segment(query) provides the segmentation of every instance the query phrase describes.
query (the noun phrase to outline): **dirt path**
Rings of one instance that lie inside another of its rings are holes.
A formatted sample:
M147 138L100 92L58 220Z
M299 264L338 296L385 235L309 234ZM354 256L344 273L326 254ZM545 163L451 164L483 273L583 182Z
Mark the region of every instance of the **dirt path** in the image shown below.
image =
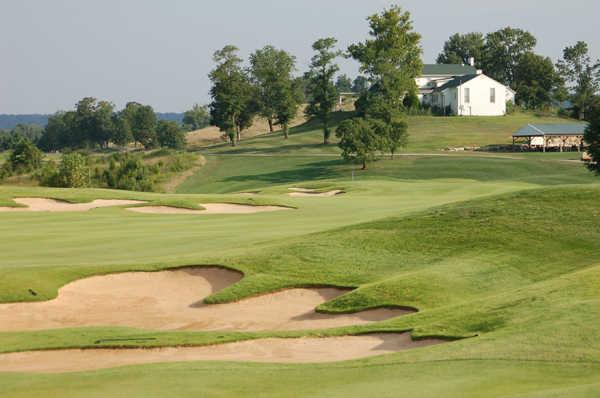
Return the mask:
M327 338L277 339L263 339L211 346L150 349L103 349L40 351L4 354L0 355L0 372L31 372L52 373L82 371L138 364L213 360L282 363L307 363L343 361L393 353L408 349L442 343L443 341L435 339L413 341L409 334L374 334L370 335Z
M49 212L82 212L97 208L108 207L142 204L146 202L134 200L108 200L100 199L85 203L72 203L52 199L42 198L15 198L14 201L19 204L23 205L28 207L15 208L7 207L0 207L0 212L16 211Z
M71 283L60 289L57 299L48 302L0 304L0 331L18 331L90 326L124 326L160 330L227 330L248 331L271 330L303 330L365 324L404 315L410 311L400 309L376 309L355 314L333 315L315 313L314 308L348 291L333 288L311 289L292 289L248 299L235 303L216 305L207 305L202 302L205 297L240 280L241 274L217 268L187 268L153 273L146 272L126 273L92 277Z

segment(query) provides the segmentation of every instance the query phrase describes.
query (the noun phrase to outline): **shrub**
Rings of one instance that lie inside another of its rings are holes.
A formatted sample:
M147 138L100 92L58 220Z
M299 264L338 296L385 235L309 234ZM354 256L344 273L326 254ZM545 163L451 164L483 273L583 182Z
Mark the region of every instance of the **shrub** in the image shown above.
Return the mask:
M124 154L117 154L110 157L108 169L103 172L101 178L106 185L111 188L138 191L153 191L155 181L160 171L160 166L148 166L143 163L139 156Z
M24 173L31 172L37 169L41 166L43 155L42 153L32 142L25 138L23 138L15 145L7 161L7 169L12 173Z
M91 186L91 177L88 157L82 154L74 152L72 153L63 155L59 166L56 181L56 186L61 187L66 187L79 188Z

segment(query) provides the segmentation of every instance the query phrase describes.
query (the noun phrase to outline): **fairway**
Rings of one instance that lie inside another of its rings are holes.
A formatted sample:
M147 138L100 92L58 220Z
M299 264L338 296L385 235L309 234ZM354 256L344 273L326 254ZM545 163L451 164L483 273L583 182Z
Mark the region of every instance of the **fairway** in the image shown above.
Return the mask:
M3 397L64 396L115 396L302 397L397 396L398 391L418 397L593 397L600 385L600 244L599 181L569 154L539 154L442 151L446 147L505 143L511 129L524 122L526 115L501 118L412 118L411 129L418 129L409 147L392 160L387 155L364 171L339 159L336 145L322 146L320 132L310 123L295 127L285 143L279 133L254 138L233 149L225 145L200 149L207 162L179 186L175 195L110 190L0 186L0 253L0 393Z

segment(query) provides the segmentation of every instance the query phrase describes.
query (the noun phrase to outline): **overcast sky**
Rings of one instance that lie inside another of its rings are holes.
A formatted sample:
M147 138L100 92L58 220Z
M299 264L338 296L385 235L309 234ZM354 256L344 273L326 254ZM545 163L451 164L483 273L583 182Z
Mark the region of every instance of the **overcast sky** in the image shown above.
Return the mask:
M434 1L342 0L0 0L0 113L52 113L59 109L69 109L82 97L91 96L112 101L119 107L132 100L150 104L158 111L183 111L195 103L207 103L209 86L207 74L212 67L211 53L226 44L236 44L245 56L255 49L270 43L297 55L299 72L305 70L311 55L311 43L320 37L333 36L339 39L341 48L365 38L368 28L365 17L394 2L412 12L416 29L423 35L424 62L433 62L447 37L454 32L481 31L485 33L508 25L529 30L538 38L537 51L554 59L560 57L563 48L579 40L587 41L595 58L600 57L600 35L597 28L600 5L598 0L511 0L497 1L473 0ZM356 66L350 61L341 61L345 73L356 75Z

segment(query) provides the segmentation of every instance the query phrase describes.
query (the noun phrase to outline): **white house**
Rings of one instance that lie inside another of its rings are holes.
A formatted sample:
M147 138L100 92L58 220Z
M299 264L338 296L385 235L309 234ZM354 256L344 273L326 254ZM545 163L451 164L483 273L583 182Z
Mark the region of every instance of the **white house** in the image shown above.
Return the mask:
M419 97L423 103L439 109L448 114L463 116L500 116L506 114L506 103L515 99L515 91L487 76L471 65L439 65L425 65L423 76L416 79L420 92Z

